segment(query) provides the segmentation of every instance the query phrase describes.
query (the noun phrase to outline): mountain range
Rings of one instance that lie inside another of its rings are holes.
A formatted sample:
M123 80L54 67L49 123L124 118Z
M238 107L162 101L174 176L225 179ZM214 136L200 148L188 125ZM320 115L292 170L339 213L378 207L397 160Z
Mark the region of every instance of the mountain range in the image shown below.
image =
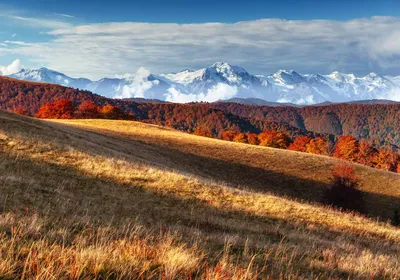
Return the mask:
M375 73L371 73L362 77L358 77L353 74L347 74L336 72L327 75L315 74L300 74L293 70L280 70L273 74L267 75L252 75L243 68L218 61L209 67L198 70L192 70L186 69L181 72L155 75L143 68L139 69L135 75L128 75L116 78L105 78L95 81L84 78L73 78L59 72L45 68L35 69L23 69L10 77L23 80L52 83L91 91L100 95L113 98L142 98L184 103L189 102L206 101L210 102L233 99L258 99L270 102L287 103L302 105L330 102L346 102L376 99L400 100L400 77L382 76Z

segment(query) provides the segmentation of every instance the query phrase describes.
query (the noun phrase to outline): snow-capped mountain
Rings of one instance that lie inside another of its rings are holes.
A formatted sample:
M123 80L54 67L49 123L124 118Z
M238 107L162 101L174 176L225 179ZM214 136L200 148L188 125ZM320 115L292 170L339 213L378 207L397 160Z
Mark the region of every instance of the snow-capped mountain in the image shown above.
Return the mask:
M103 78L97 81L92 81L85 78L73 78L59 72L45 68L31 70L23 69L19 72L10 76L10 77L23 80L57 84L69 87L88 90L97 94L112 98L127 98L134 97L154 99L163 99L163 96L170 87L170 85L159 79L149 73L142 77L126 76L122 78Z
M76 88L85 89L104 96L118 98L143 98L165 100L175 102L206 101L216 101L221 99L240 98L256 98L272 102L278 102L300 104L312 104L326 102L345 102L370 99L390 99L395 100L400 98L400 77L386 77L371 73L363 77L357 77L353 74L347 74L336 72L327 75L315 74L300 74L293 70L281 70L269 75L253 75L240 67L221 62L217 62L207 68L196 70L190 70L186 69L177 73L154 75L142 68L134 75L130 75L120 78L104 78L98 81L93 81L83 78L72 78L58 72L45 68L33 70L22 70L10 77L26 80L53 83Z
M11 77L23 80L51 83L78 88L83 88L92 82L88 79L82 78L77 78L77 79L69 77L62 73L48 69L43 67L43 68L31 70L23 69L19 72L15 74L11 75Z

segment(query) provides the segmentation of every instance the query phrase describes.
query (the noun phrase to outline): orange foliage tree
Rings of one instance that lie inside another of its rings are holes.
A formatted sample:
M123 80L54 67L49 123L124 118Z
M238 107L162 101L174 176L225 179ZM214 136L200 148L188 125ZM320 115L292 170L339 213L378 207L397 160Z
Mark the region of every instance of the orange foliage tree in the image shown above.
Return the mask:
M198 136L209 137L213 137L213 136L212 132L208 129L207 128L203 128L197 127L195 131L194 130L194 134Z
M364 139L360 141L359 146L359 150L357 158L357 162L364 165L372 167L374 166L374 160L378 153L378 150L373 147L369 144Z
M233 141L233 140L238 133L234 131L228 130L223 132L222 131L221 138L222 140L229 141Z
M276 130L266 130L258 135L259 145L263 146L276 148L285 149L290 145L291 140L288 135L284 133L275 131Z
M343 159L351 161L356 162L358 158L359 148L359 144L357 139L351 136L345 136L340 138L338 142L336 144L333 156L337 158Z
M388 151L389 150L381 149L375 156L373 160L374 164L374 167L383 170L396 172L397 170L398 159L397 155L392 152Z
M249 144L255 145L259 145L259 143L258 139L257 134L253 133L248 133L247 136L247 140Z
M38 113L34 116L38 118L59 119L72 119L74 115L73 112L73 105L71 101L66 99L61 100L48 103L40 107Z
M306 152L306 147L310 142L312 139L311 137L307 136L300 136L295 138L294 142L289 145L288 149L293 151Z
M236 135L233 140L234 142L243 143L248 143L248 139L247 134L243 133L240 133Z
M321 155L329 155L328 148L328 142L324 139L320 137L318 137L316 138L311 140L306 146L306 152L309 153Z
M121 119L126 119L129 117L124 113L122 112L120 108L117 107L110 104L107 104L100 109L100 114L102 118L107 119L112 119L116 120Z

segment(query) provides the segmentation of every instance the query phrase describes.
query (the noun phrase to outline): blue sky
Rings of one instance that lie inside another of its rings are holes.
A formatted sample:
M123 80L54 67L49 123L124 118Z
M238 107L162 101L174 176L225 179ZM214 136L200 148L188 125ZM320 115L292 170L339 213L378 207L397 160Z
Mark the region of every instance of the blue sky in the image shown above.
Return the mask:
M294 69L303 73L319 72L328 73L336 70L363 75L373 71L384 74L400 75L400 33L400 1L342 1L291 0L275 1L213 1L209 0L195 1L186 0L108 1L60 1L40 0L34 1L20 0L6 1L0 0L0 71L7 72L6 66L18 58L22 65L29 68L45 66L76 76L96 78L134 72L142 66L154 73L178 71L184 68L196 68L205 67L216 61L224 61L242 66L254 74L268 74L281 69Z
M326 19L345 20L363 17L370 17L376 15L386 15L395 16L400 14L400 2L395 0L337 0L333 1L315 0L283 0L279 1L257 0L238 1L230 0L171 0L103 1L87 0L83 1L73 0L69 1L63 0L56 1L46 0L14 0L12 1L0 1L0 3L12 3L12 7L39 16L46 14L56 13L73 15L81 20L92 22L119 21L162 22L190 23L219 22L232 22L265 18L304 19Z

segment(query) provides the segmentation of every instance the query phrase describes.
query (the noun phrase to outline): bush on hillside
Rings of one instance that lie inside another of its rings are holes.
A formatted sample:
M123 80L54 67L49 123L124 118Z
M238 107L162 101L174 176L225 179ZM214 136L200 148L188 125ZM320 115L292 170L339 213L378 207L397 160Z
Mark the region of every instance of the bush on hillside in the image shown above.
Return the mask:
M359 189L359 182L356 175L353 167L346 163L341 163L334 166L332 170L331 186L325 191L324 199L326 203L335 207L347 210L357 211L360 212L364 212L364 204L363 193Z

